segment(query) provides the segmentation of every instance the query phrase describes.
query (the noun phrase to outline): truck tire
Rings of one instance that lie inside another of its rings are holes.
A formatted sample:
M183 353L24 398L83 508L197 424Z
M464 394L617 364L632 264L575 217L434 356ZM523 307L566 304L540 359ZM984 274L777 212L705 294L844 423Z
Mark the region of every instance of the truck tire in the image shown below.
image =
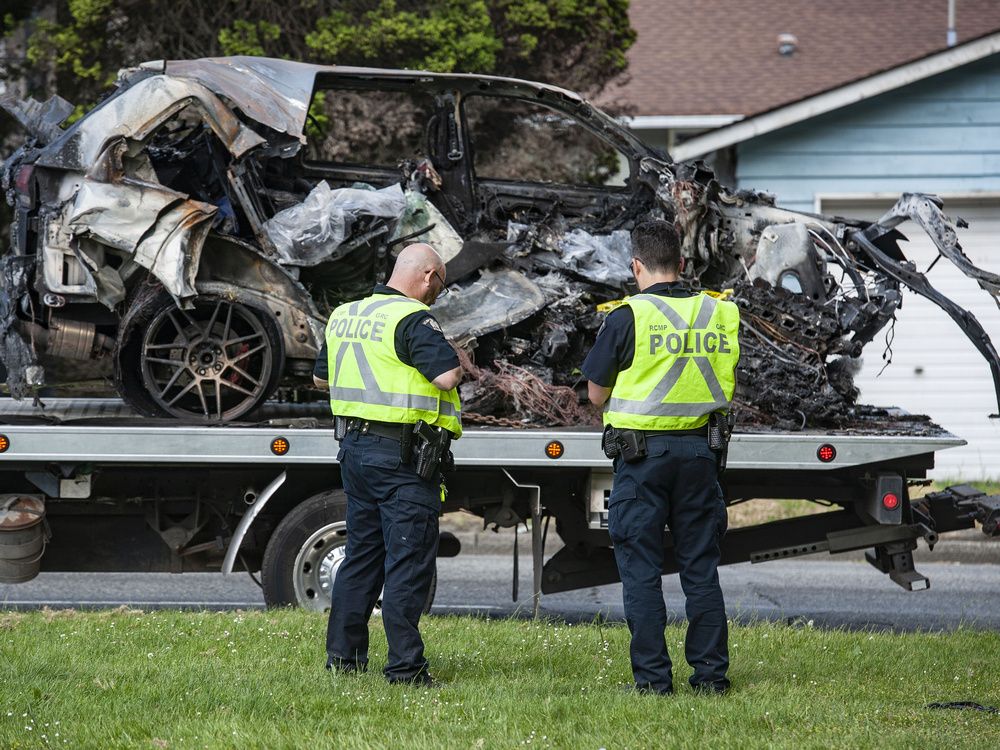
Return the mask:
M316 494L296 506L280 523L273 533L265 549L261 570L264 597L267 607L296 606L315 611L329 611L333 582L345 553L347 536L346 521L347 498L343 489L333 489ZM436 572L423 611L429 613L436 591ZM374 613L380 613L381 597Z

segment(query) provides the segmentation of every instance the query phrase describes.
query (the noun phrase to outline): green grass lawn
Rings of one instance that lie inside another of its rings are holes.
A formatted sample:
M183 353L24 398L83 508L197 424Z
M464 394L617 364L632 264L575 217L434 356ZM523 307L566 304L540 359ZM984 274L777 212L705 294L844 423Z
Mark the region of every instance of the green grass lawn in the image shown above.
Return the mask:
M0 747L139 748L439 748L562 747L566 748L927 747L996 747L1000 732L1000 715L926 709L928 702L968 700L994 705L1000 702L1000 633L965 631L949 634L881 634L826 631L766 624L731 629L732 692L723 698L693 695L686 685L689 667L675 664L676 695L670 698L632 695L622 689L630 680L625 627L428 617L423 625L433 671L442 686L433 690L388 686L378 673L386 654L381 622L373 621L372 674L336 677L324 671L325 617L302 612L198 613L117 611L101 613L49 612L0 614ZM670 627L666 635L675 660L682 660L682 628Z

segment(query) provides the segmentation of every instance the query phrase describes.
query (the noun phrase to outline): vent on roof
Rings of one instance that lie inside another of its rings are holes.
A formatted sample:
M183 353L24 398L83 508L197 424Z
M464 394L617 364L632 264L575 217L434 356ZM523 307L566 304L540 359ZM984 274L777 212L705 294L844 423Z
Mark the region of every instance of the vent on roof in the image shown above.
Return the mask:
M786 33L780 33L777 38L777 51L781 56L790 57L798 50L798 42L797 38L794 34Z

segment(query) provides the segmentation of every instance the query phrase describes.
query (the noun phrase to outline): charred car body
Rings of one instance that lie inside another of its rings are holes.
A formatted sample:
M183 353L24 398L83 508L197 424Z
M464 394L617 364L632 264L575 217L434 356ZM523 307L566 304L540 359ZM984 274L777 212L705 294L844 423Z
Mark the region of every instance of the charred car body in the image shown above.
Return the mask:
M898 225L909 218L929 234L940 253L998 299L1000 277L971 265L935 197L908 193L877 223L790 212L762 193L727 191L703 165L677 165L570 91L536 83L494 77L322 66L251 57L149 63L122 72L117 89L86 116L64 130L60 125L73 109L63 100L0 102L28 131L31 139L4 163L3 184L15 214L10 247L0 259L0 352L11 394L22 397L47 381L38 359L110 362L119 394L141 414L201 421L228 421L244 417L281 387L305 389L330 308L363 295L386 276L401 242L417 237L434 243L447 262L452 291L436 309L446 333L484 365L522 384L527 376L551 393L577 383L576 367L602 319L597 307L628 292L628 229L649 216L672 219L682 232L687 277L703 289L730 290L743 311L739 400L749 420L786 427L844 425L854 414L853 361L895 315L904 284L945 309L986 358L1000 400L1000 356L971 314L935 291L900 251ZM530 401L506 398L482 370L462 391L469 413L526 422L587 420L580 409L533 409Z

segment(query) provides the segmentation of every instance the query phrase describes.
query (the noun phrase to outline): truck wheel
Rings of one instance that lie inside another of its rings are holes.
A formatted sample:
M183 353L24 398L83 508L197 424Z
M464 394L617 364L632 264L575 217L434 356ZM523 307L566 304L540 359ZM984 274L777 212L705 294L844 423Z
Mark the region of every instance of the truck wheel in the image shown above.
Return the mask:
M265 400L276 387L284 366L284 347L277 325L269 312L237 301L206 295L195 298L192 310L181 310L164 290L155 286L136 295L120 326L116 354L116 381L122 398L142 414L209 422L228 422L246 414Z
M278 525L267 544L261 568L264 597L268 607L296 606L315 611L329 611L333 584L337 572L344 559L347 538L346 519L347 497L342 489L334 489L317 494L296 506ZM436 591L436 572L423 611L429 613ZM381 595L374 611L379 614L381 607Z

